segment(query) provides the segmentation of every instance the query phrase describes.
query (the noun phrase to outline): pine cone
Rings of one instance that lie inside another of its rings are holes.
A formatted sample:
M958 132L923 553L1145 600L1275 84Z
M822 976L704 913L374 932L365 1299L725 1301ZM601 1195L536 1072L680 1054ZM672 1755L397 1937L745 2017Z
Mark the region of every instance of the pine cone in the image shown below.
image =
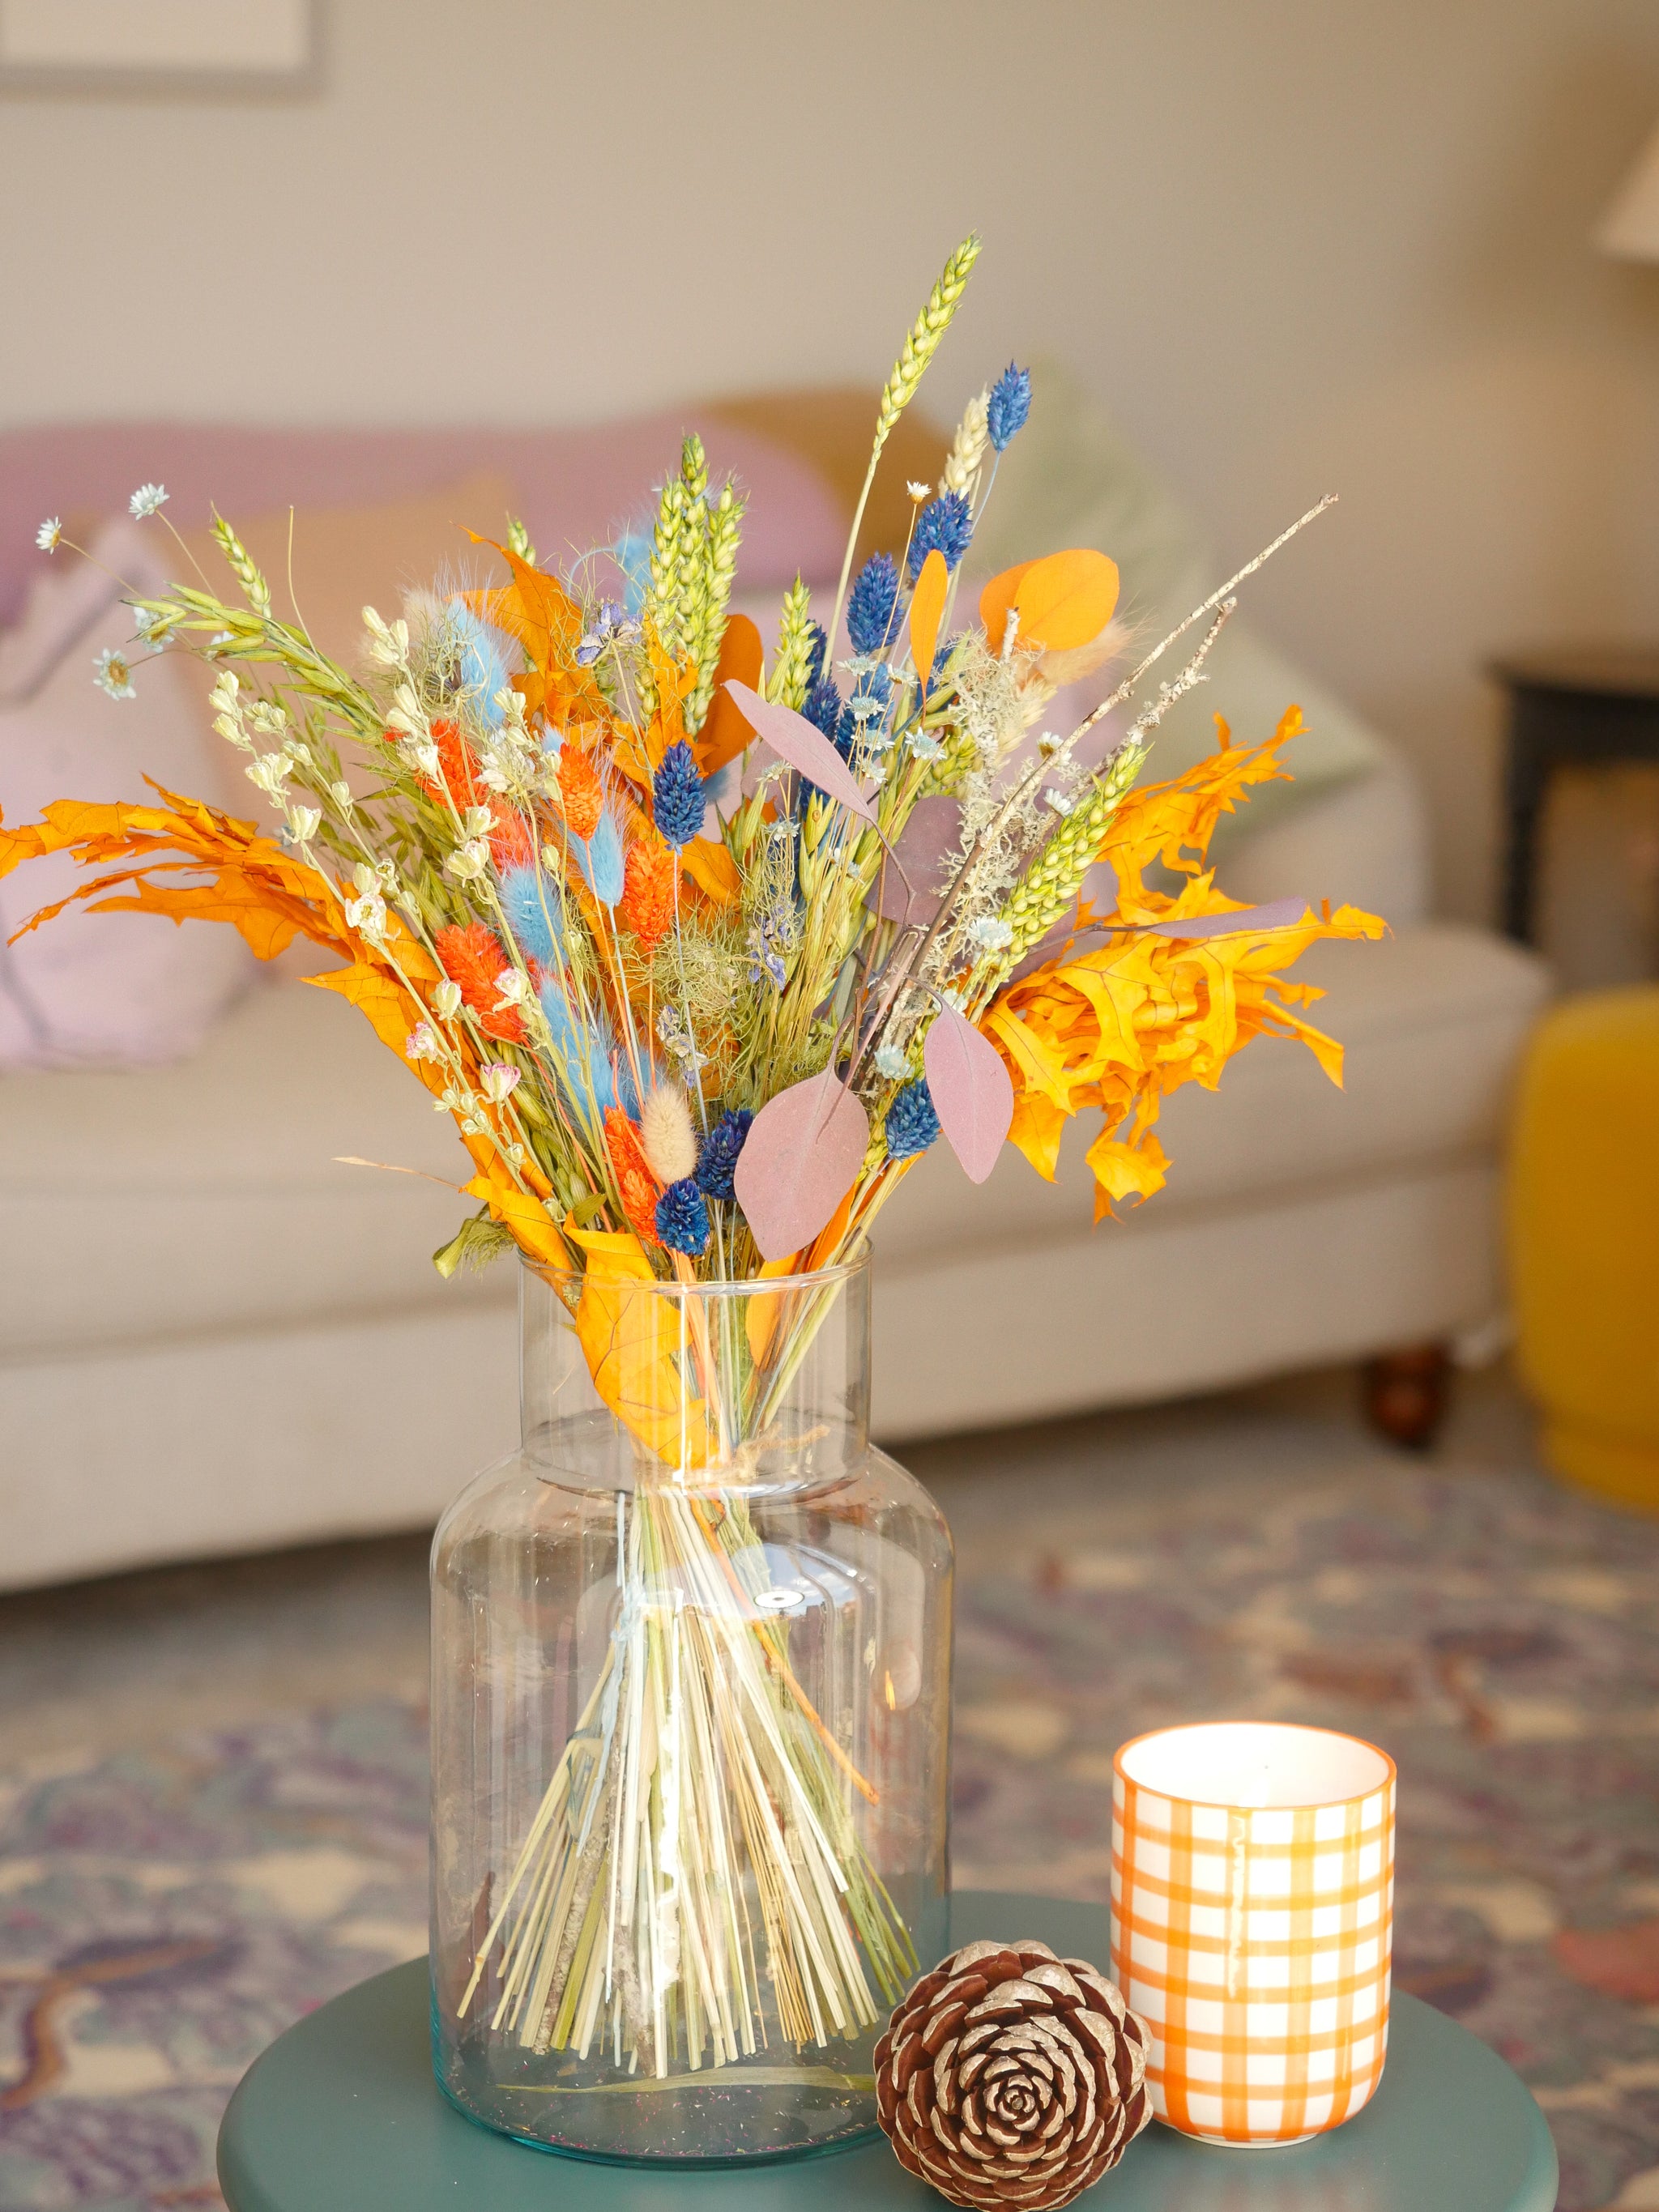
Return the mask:
M1144 2079L1149 2033L1111 1981L1084 1960L1060 1960L1041 1942L1027 1940L1007 1945L982 1941L964 1946L917 1983L895 2012L874 2056L878 2118L902 2164L956 2203L991 2212L1006 2206L1062 2208L1111 2167L1152 2115Z

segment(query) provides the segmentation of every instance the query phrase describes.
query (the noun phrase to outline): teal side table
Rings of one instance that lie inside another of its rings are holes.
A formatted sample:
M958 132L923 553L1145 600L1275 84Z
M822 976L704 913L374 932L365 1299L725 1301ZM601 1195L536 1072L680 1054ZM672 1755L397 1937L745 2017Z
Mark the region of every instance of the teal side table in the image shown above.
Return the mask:
M944 2201L900 2168L885 2142L747 2169L656 2169L605 2165L530 2149L470 2124L439 2094L430 2070L427 1965L423 1959L389 1971L351 1990L289 2029L247 2072L228 2106L219 2139L219 2178L231 2212L937 2212ZM1408 1996L1395 1996L1384 2078L1370 2103L1345 2126L1305 2144L1281 2149L1227 2149L1196 2143L1153 2123L1083 2203L1105 2212L1554 2212L1559 2173L1553 2143L1539 2107L1505 2063L1456 2024ZM1033 1935L1060 1953L1109 1963L1104 1908L991 1892L959 1892L952 1899L951 1941Z

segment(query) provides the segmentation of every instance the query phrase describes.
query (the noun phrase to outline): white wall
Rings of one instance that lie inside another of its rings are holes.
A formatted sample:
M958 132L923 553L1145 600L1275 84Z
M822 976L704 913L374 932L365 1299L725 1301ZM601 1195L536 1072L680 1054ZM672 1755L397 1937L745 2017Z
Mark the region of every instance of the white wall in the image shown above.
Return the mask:
M1240 555L1328 486L1344 494L1339 514L1263 583L1257 613L1411 749L1435 799L1443 902L1470 915L1489 905L1495 707L1477 672L1492 647L1544 635L1659 629L1659 273L1599 263L1586 234L1659 108L1659 13L1648 0L840 0L809 8L788 0L330 0L325 93L295 106L13 100L0 104L0 421L150 411L295 420L575 419L692 393L783 380L879 378L947 246L972 222L988 250L933 396L943 408L1013 353L1059 350L1077 362Z

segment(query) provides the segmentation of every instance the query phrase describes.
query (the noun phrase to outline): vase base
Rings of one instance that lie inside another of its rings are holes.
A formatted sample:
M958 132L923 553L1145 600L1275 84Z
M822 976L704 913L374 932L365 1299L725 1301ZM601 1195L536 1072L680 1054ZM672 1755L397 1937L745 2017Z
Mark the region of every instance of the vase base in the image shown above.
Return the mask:
M881 2138L878 2124L849 2116L837 2127L838 2115L819 2115L831 2124L815 2136L804 2134L799 2141L753 2143L769 2121L774 2135L784 2132L791 2120L775 2112L763 2119L752 2110L757 2091L700 2090L690 2112L679 2099L677 2112L657 2094L636 2101L650 2107L634 2115L638 2130L631 2145L627 2139L632 2130L615 2114L615 2092L605 2093L608 2141L556 2140L537 2132L507 2112L488 2116L466 2101L439 2073L436 2084L448 2102L473 2125L538 2152L586 2163L647 2170L730 2170L797 2161L859 2149ZM703 2148L674 2148L677 2129Z

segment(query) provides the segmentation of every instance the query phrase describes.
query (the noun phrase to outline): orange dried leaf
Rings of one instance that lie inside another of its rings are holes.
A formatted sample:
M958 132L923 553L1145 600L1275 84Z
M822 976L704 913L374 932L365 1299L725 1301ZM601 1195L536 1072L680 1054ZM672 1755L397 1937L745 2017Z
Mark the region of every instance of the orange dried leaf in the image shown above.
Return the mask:
M1115 564L1105 555L1091 549L1079 549L1051 555L1030 565L1020 578L1011 601L1018 616L1018 639L1022 643L1058 652L1073 651L1097 639L1110 621L1119 598L1119 574Z
M754 731L724 688L732 678L752 689L759 689L763 665L763 651L760 631L749 617L734 613L727 620L716 669L712 702L702 728L693 742L700 771L708 778L739 755L753 741Z
M1034 563L1028 562L1017 564L994 576L982 588L979 602L980 618L992 651L1000 652L1003 642L1007 613L1019 585Z
M923 692L931 673L949 586L949 571L943 554L936 547L926 556L912 595L908 620L911 657Z

